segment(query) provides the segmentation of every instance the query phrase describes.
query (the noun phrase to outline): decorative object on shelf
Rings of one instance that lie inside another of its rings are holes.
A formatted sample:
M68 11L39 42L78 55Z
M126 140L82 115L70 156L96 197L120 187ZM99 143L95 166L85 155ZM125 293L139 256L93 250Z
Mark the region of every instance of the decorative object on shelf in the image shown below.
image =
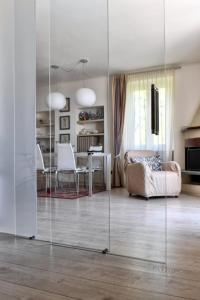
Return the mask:
M96 113L96 119L104 119L104 110L102 109L98 109Z
M60 139L59 137L60 143L70 143L70 134L60 134Z
M60 130L66 130L70 129L70 116L60 116Z
M47 103L48 107L52 110L60 110L64 108L66 104L66 100L64 95L58 92L53 92L55 93L50 93L47 98Z
M103 110L97 110L97 112L96 113L91 111L87 112L88 111L81 111L79 114L79 119L80 121L93 120L100 120L104 119L104 115Z
M84 121L89 119L89 116L88 112L82 111L79 113L79 120Z
M88 129L82 128L84 129L80 130L79 135L87 135L94 134L92 135L99 134L99 131L95 129Z
M70 98L66 98L66 104L64 108L59 111L61 112L70 112Z
M94 134L98 134L100 132L96 129L93 129L92 132Z

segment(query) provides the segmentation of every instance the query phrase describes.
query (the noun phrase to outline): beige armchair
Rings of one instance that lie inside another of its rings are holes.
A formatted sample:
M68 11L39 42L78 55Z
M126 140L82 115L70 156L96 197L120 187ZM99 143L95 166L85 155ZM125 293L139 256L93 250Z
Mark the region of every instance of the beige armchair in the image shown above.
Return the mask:
M125 167L126 187L130 195L139 195L144 197L147 199L151 197L164 196L172 196L176 197L180 194L181 188L181 171L180 167L177 162L172 161L164 163L161 163L161 171L152 171L147 164L131 162L137 157L146 157L156 155L155 151L147 151L139 150L137 151L128 151L125 155Z

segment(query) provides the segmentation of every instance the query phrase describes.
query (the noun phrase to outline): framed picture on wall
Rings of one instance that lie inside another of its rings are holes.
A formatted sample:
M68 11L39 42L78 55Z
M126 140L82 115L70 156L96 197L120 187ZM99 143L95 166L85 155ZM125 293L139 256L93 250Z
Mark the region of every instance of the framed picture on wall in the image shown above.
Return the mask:
M60 116L60 130L66 130L70 129L70 116Z
M60 139L59 137L60 143L70 143L70 134L60 134Z
M62 112L70 112L70 98L66 98L66 103L65 107L61 110L59 111Z

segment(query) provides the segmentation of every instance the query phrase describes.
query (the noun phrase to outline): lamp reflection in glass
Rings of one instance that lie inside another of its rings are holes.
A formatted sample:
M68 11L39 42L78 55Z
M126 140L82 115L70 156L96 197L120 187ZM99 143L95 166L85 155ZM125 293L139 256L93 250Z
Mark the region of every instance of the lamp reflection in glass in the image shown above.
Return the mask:
M60 110L64 108L66 104L66 101L65 97L62 93L56 92L54 93L50 93L47 98L47 103L48 107L52 110Z

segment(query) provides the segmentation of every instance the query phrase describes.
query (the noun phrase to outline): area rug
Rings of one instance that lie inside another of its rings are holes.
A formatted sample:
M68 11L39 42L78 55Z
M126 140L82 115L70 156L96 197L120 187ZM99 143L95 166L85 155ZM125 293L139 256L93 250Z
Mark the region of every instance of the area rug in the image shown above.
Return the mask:
M77 194L75 189L71 189L57 190L56 193L54 189L52 189L47 191L43 190L38 191L38 197L47 198L54 198L69 199L71 200L80 198L88 196L88 189L84 188L85 187L80 187L79 194ZM94 194L99 193L105 191L105 187L96 187L92 190Z

